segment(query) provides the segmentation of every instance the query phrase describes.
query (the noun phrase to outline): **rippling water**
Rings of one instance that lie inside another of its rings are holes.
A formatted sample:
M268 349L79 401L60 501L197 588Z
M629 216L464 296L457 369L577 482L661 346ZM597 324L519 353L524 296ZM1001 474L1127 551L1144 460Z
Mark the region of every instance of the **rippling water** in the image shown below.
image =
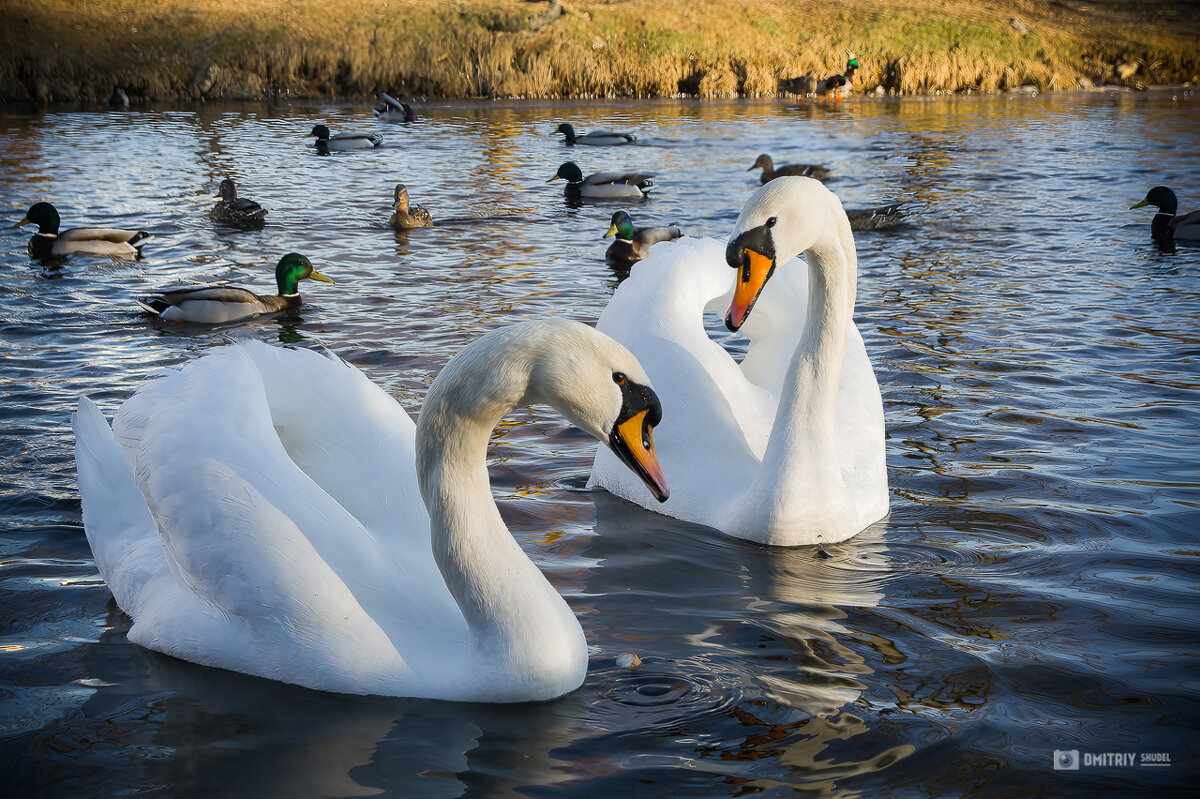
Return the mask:
M133 263L85 257L44 265L24 254L29 228L0 237L0 598L0 764L7 796L482 796L999 795L1012 796L1181 791L1197 783L1197 572L1200 484L1200 249L1164 252L1149 242L1150 211L1127 211L1155 183L1173 186L1186 210L1200 206L1200 101L1173 93L912 100L796 110L773 104L449 105L430 107L414 126L381 126L355 106L249 104L1 115L0 200L12 224L34 200L52 199L69 225L145 226L157 236ZM570 157L587 172L627 166L657 170L659 191L631 210L638 223L679 223L688 234L724 237L758 180L745 171L759 152L833 167L831 186L849 207L897 198L914 201L912 226L859 236L858 322L874 361L886 408L892 515L847 543L822 549L770 550L648 513L584 486L595 444L543 407L515 414L493 437L493 489L516 538L578 612L593 653L585 687L555 702L514 707L331 696L175 661L126 642L127 624L98 575L82 530L68 419L78 394L90 394L108 415L157 368L187 361L214 345L246 337L331 349L362 368L413 411L444 361L481 331L522 318L557 315L594 322L618 279L602 262L611 205L569 207L549 177ZM215 328L164 325L140 313L130 298L149 287L227 279L270 290L275 259L298 250L338 283L305 285L308 304L292 315ZM206 214L225 175L271 210L265 230L243 233L214 226ZM384 128L383 149L318 158L303 137L318 119L336 130ZM568 149L549 133L562 120L638 131L639 147ZM432 210L439 225L403 235L385 227L395 182ZM1096 765L1088 756L1106 752L1168 755L1167 767ZM1054 750L1078 750L1079 771L1053 770ZM624 650L645 660L636 672L615 666Z

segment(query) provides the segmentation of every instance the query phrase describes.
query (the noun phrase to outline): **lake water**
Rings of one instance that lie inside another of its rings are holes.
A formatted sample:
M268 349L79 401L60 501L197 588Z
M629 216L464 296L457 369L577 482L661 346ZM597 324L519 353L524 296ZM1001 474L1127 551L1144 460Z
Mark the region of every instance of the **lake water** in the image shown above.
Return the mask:
M1186 791L1197 783L1200 515L1200 249L1159 250L1148 236L1152 209L1126 210L1156 183L1174 187L1185 211L1200 207L1200 100L1183 92L898 100L795 109L781 103L430 104L412 126L377 124L364 106L299 103L1 112L0 202L10 225L36 200L52 200L70 225L144 226L156 236L136 262L77 256L57 265L29 260L29 227L0 237L0 774L0 794L36 796L309 797L886 795L1015 796ZM596 444L543 407L517 413L496 432L490 461L494 492L515 537L576 610L593 652L585 686L553 703L495 706L327 695L177 661L135 646L95 567L82 529L69 419L79 394L91 395L108 415L159 367L181 364L222 343L248 338L331 350L360 367L413 412L448 357L485 330L521 319L554 315L595 322L618 279L602 261L611 205L568 206L551 175L570 157L586 172L633 166L658 172L656 193L630 210L638 223L678 223L690 235L725 237L758 178L746 171L759 153L831 166L830 186L850 208L895 198L913 201L911 226L860 235L857 316L884 396L892 514L845 545L770 550L653 514L584 487ZM304 283L307 304L295 314L216 328L169 326L141 313L131 298L155 286L225 280L273 291L273 263L287 251L300 251L337 284ZM223 176L271 210L262 231L218 228L206 217ZM304 137L314 123L384 132L382 149L318 158ZM550 132L562 121L637 131L642 143L624 149L568 148ZM438 226L402 235L385 227L395 183L433 211ZM1078 751L1079 770L1054 770L1054 750ZM1096 764L1102 753L1134 755L1134 765ZM645 661L635 672L614 664L628 650Z

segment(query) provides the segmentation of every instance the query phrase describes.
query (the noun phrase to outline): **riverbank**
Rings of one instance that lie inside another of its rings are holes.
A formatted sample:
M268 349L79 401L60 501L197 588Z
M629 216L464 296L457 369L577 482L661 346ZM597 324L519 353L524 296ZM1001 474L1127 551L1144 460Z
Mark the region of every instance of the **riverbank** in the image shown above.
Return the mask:
M788 0L736 4L711 0L533 0L258 0L144 0L134 5L118 0L9 0L0 44L0 100L10 103L102 100L117 86L134 102L144 99L251 99L275 97L370 97L382 90L405 97L498 98L623 97L772 97L786 92L780 81L810 72L822 76L841 72L849 51L863 64L855 78L854 91L918 94L1004 91L1026 86L1046 91L1114 84L1132 87L1200 83L1200 24L1181 4L1158 0L1065 0L1051 5L1028 1L880 0L833 4Z

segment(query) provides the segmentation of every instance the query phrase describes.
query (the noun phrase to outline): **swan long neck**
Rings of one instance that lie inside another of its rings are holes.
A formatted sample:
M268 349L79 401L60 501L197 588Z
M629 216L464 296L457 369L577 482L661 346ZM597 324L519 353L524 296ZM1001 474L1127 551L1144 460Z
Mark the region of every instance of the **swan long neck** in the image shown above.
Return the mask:
M470 628L477 653L510 661L540 647L539 640L573 640L581 634L572 612L511 536L492 497L486 459L491 432L503 416L527 399L528 364L491 363L485 374L465 368L449 375L453 362L431 389L419 418L416 437L417 467L421 492L430 515L432 552L448 588L456 600Z
M817 505L837 508L844 494L835 431L838 388L845 360L856 289L857 259L849 224L844 215L835 215L835 221L805 253L809 271L809 291L805 326L783 384L781 400L757 480L760 486L805 486L807 490L789 497L757 497L768 512L778 515L781 524L798 513L811 514Z

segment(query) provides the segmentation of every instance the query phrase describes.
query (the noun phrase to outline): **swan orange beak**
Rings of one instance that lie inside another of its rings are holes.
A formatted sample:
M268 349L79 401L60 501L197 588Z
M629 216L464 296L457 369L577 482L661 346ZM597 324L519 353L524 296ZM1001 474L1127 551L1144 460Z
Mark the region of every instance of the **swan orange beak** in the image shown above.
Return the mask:
M648 408L638 412L615 425L610 435L609 444L616 455L636 474L640 477L659 502L665 502L669 496L669 487L653 446L652 431L654 424L662 417L660 412L651 416L652 409Z
M736 266L738 272L733 299L729 308L725 322L728 329L735 332L742 326L749 315L762 289L773 273L775 266L775 258L746 247L742 253L741 264Z

